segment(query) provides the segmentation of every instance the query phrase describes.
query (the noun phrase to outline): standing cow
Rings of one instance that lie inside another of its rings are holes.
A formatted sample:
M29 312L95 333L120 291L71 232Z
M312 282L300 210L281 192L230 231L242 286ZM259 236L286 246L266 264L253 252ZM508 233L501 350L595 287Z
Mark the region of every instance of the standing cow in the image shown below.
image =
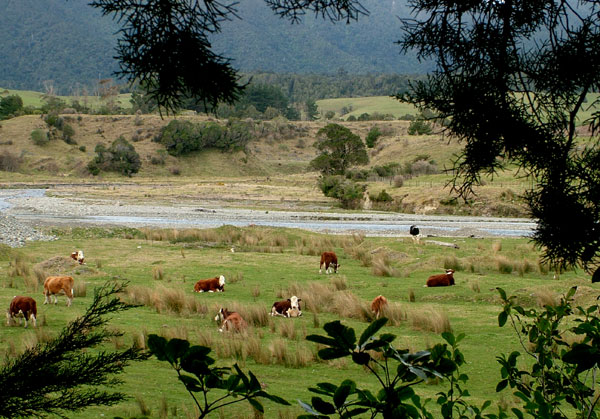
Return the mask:
M325 271L327 275L331 272L330 269L333 269L333 272L336 273L339 267L338 260L335 252L324 252L321 254L319 274L320 272L321 274L323 266L325 266Z
M64 292L67 298L67 306L71 305L73 299L73 295L74 281L72 277L68 276L50 276L45 279L44 285L44 293L45 299L44 304L48 304L51 296L54 300L54 304L57 304L57 294Z
M301 299L296 296L292 296L292 297L286 300L278 301L273 304L270 315L273 316L278 316L276 315L287 317L298 317L302 315L300 304Z
M371 309L373 313L376 317L377 320L384 309L388 304L388 302L387 298L381 295L375 297L371 304Z
M18 317L18 324L21 325L21 316L23 317L25 326L26 329L28 319L32 321L34 327L36 327L37 307L36 301L32 298L27 296L15 296L10 303L9 309L7 312L7 325L11 326Z
M425 287L433 287L450 286L455 285L455 281L453 277L454 269L446 269L446 273L444 274L433 275L428 278Z
M215 321L219 322L220 326L219 330L220 332L227 331L234 331L239 332L247 328L247 324L240 314L236 312L230 312L225 308L221 308L215 317Z
M225 278L222 274L221 276L208 279L200 280L194 285L194 292L224 292Z
M80 264L84 264L84 254L82 250L78 250L71 253L70 257L76 261Z

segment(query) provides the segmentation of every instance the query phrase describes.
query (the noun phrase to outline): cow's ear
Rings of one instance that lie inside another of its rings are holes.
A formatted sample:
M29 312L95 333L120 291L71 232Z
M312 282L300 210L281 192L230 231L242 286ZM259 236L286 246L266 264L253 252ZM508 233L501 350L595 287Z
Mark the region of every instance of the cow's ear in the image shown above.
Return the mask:
M289 298L288 297L287 301L291 302L291 299Z
M302 301L302 299L300 298L298 298L298 302Z

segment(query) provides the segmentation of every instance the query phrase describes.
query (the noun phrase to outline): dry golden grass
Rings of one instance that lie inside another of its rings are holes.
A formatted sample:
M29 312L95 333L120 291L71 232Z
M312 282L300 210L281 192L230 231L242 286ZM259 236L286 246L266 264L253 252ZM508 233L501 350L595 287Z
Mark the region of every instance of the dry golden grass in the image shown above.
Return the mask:
M182 290L170 288L161 285L154 289L138 286L131 286L126 289L126 297L134 304L140 304L145 306L154 308L158 313L167 312L185 316L185 315L198 314L205 315L208 311L208 307L193 295L188 295Z
M503 274L509 274L513 272L514 266L512 262L506 257L502 256L496 256L495 259L496 264L497 268L498 271Z
M408 317L407 311L403 308L401 304L393 302L394 303L389 303L385 306L383 308L381 312L381 316L388 318L388 325L399 326L403 322L407 321Z
M13 258L9 262L9 266L8 275L11 277L15 277L19 276L24 278L30 276L30 269L29 262L24 255L18 252L13 253Z
M158 266L156 266L152 268L152 276L154 280L163 280L164 278L164 273L162 267Z
M74 281L73 292L73 296L76 297L86 297L87 293L87 284L85 281L81 280L76 280L78 281Z
M497 253L501 251L502 249L502 243L499 239L498 241L494 241L492 244L492 251L495 253Z
M480 284L478 280L472 280L469 282L469 286L472 291L476 293L480 293L481 292L480 288Z
M536 304L541 308L546 306L555 307L558 303L558 297L552 290L545 288L540 288L533 292L536 300Z
M423 308L410 311L408 315L412 329L433 332L438 334L452 331L449 319L447 314L432 307L423 307Z
M392 277L399 276L399 272L396 268L392 266L392 261L387 253L382 253L374 257L372 263L372 270L373 275L377 276L388 277Z

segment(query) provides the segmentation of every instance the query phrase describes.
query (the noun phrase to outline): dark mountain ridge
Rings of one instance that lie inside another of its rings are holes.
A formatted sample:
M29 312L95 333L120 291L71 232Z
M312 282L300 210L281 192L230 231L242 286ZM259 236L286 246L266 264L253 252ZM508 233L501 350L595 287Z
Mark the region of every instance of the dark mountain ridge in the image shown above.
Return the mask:
M238 5L240 19L223 23L223 31L212 39L214 50L233 60L233 66L242 72L265 72L307 74L392 74L425 73L429 66L420 63L413 57L400 55L399 47L393 43L401 37L401 23L397 17L408 15L407 7L394 0L366 0L362 3L370 12L369 16L362 16L358 22L334 24L307 14L301 23L294 24L273 14L262 0L245 0ZM52 85L59 94L81 93L83 87L91 94L100 79L112 77L119 65L114 59L118 25L109 17L103 17L83 0L4 0L0 5L0 57L0 86L4 88L23 89L43 91Z

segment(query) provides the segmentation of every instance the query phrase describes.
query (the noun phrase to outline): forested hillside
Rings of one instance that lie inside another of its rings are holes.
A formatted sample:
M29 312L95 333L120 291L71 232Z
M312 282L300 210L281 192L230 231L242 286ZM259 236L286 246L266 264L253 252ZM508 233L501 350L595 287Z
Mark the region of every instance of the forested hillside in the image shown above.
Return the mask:
M392 0L367 0L363 2L371 14L351 24L327 22L308 14L300 24L293 24L274 15L263 0L247 0L238 4L240 20L225 22L222 33L213 39L215 51L232 58L234 66L242 72L265 72L337 75L342 82L348 75L393 73L398 74L423 73L427 68L412 57L403 57L394 43L401 36L399 16L407 16L407 7ZM73 94L83 86L91 93L100 79L109 78L118 67L113 58L115 54L117 24L109 17L103 17L84 1L50 0L12 0L0 2L0 57L0 88L44 91L51 84L59 94ZM356 95L352 80L342 87L329 88L329 80L325 79L304 86L298 99L343 96ZM392 92L370 89L365 95L384 95ZM294 80L287 80L282 85L286 92L294 88Z

